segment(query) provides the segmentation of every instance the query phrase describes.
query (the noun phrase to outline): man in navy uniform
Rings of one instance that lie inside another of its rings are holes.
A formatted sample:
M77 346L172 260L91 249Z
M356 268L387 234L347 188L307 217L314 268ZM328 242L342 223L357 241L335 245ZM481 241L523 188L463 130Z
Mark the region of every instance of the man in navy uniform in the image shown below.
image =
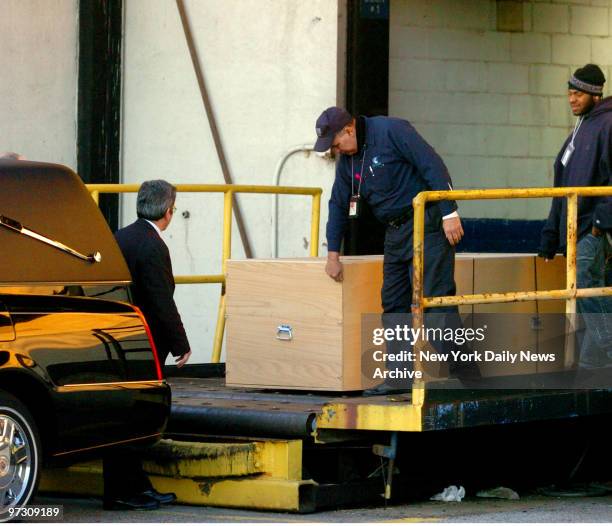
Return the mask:
M452 190L452 182L447 169L441 158L407 121L388 117L354 117L341 107L330 107L324 111L316 121L317 140L314 149L319 152L329 151L340 156L336 165L336 175L329 204L329 213L326 233L328 245L326 272L333 280L342 281L343 268L339 258L342 240L351 217L358 217L361 201L366 200L377 220L386 225L383 272L384 278L381 295L384 314L410 313L412 296L413 220L412 200L419 192L427 190ZM460 241L464 234L456 203L452 200L428 203L425 213L424 296L453 296L456 291L454 272L455 245ZM381 394L401 390L400 385L385 383L369 394ZM447 313L457 324L458 312L456 307L435 308L435 313Z

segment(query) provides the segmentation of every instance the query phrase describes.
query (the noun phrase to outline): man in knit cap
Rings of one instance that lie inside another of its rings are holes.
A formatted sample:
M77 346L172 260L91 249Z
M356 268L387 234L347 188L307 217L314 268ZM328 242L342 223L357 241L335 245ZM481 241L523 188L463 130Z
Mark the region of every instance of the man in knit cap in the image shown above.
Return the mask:
M612 186L612 97L603 98L604 74L597 65L588 64L575 71L568 82L568 96L571 109L577 119L574 129L563 145L554 164L554 187L591 186ZM606 231L611 211L612 197L580 197L578 206L577 287L583 288L611 286L612 245ZM612 296L580 298L577 303L579 313L583 314L586 328L579 359L580 366L589 368L612 364ZM557 253L566 253L567 221L567 198L554 198L548 219L542 231L539 255L549 261Z

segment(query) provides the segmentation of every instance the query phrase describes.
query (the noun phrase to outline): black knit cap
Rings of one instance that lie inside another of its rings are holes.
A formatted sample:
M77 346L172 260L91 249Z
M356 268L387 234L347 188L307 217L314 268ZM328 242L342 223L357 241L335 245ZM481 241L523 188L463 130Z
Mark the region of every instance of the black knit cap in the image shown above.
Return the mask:
M580 91L593 95L598 96L603 94L603 86L606 80L602 70L596 64L588 64L583 67L576 70L568 82L568 88Z

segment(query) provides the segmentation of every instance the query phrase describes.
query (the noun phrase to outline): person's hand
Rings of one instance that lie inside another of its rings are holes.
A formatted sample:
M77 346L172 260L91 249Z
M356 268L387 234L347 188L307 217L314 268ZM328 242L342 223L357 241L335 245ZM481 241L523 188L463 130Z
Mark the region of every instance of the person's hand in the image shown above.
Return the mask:
M339 254L336 252L330 252L328 255L327 261L325 269L326 273L333 279L338 282L341 282L343 279L343 268L342 264L339 259Z
M179 368L186 364L190 357L192 353L191 349L190 351L187 352L180 356L175 358L176 366Z
M551 254L540 251L537 255L539 257L544 259L545 263L547 263L553 260L554 258L554 253Z
M460 217L451 217L443 220L443 227L446 237L451 245L453 246L459 243L463 237L464 233L461 223Z

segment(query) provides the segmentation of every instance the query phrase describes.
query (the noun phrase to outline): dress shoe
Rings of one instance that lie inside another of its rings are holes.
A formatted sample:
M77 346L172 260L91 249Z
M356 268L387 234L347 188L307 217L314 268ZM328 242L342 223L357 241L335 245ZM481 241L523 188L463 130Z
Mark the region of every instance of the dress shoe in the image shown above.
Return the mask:
M103 507L106 510L154 510L160 508L160 503L154 498L143 494L133 496L108 500L104 500Z
M149 497L154 499L161 504L167 505L176 502L177 498L175 493L161 493L152 488L151 489L143 492L142 495Z
M362 392L364 397L377 396L384 396L388 395L406 393L410 393L412 389L412 385L409 384L404 387L391 386L383 383L373 388L367 389Z

